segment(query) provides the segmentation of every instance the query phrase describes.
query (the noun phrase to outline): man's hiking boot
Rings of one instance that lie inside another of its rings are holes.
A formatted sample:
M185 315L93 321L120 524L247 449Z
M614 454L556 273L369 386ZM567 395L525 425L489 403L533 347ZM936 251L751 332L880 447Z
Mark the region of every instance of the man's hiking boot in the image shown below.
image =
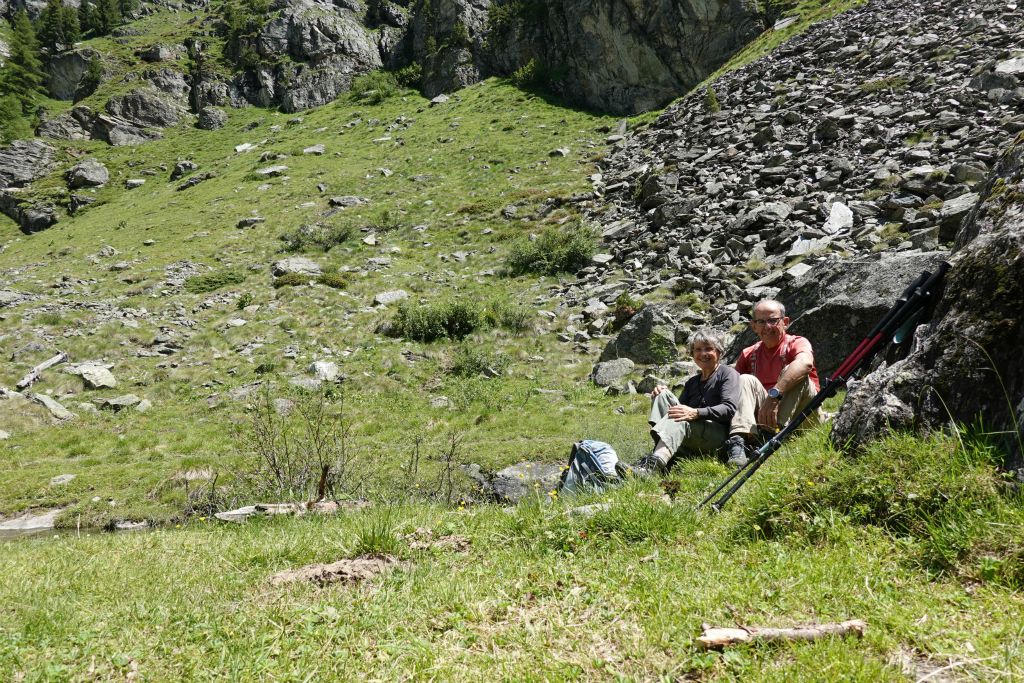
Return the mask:
M643 457L631 466L634 475L638 477L647 477L655 475L665 475L667 472L667 466L652 453Z
M744 439L741 435L737 434L729 437L726 442L727 450L727 465L731 467L738 468L745 466L748 462L746 450L746 443Z

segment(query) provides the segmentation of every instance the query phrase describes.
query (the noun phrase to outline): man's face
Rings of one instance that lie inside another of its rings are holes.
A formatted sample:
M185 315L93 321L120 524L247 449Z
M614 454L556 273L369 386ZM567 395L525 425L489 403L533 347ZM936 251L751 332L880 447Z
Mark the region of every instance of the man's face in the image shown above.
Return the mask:
M760 305L755 308L752 323L752 328L767 348L774 348L780 344L790 321L789 317L784 317L777 306L771 305Z

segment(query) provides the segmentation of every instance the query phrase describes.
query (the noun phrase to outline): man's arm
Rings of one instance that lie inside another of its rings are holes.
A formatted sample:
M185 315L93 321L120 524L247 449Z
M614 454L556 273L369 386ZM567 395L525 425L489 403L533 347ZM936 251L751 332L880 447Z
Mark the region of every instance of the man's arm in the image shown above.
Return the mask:
M800 384L809 375L814 364L813 355L810 351L800 351L795 357L783 370L777 381L776 386L780 393L786 393L786 391Z

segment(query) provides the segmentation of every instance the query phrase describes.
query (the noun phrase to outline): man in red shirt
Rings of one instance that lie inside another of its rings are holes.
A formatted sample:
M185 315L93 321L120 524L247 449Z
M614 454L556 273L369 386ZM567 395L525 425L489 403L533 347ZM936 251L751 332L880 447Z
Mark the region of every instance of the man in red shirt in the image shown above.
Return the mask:
M731 424L730 435L754 435L759 425L774 431L782 427L809 403L821 388L810 342L806 338L786 333L791 319L786 316L784 306L776 300L764 299L755 304L751 324L760 341L742 351L734 366L741 375L741 390L738 408ZM817 420L815 414L807 423L814 424Z

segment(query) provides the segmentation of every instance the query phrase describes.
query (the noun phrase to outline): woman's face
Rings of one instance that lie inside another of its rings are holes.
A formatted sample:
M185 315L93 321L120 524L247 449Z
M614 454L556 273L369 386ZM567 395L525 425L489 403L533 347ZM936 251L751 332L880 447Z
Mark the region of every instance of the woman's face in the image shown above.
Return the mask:
M702 342L698 342L692 346L691 353L696 363L701 370L706 373L712 371L718 366L720 359L720 354L714 346L708 343Z

